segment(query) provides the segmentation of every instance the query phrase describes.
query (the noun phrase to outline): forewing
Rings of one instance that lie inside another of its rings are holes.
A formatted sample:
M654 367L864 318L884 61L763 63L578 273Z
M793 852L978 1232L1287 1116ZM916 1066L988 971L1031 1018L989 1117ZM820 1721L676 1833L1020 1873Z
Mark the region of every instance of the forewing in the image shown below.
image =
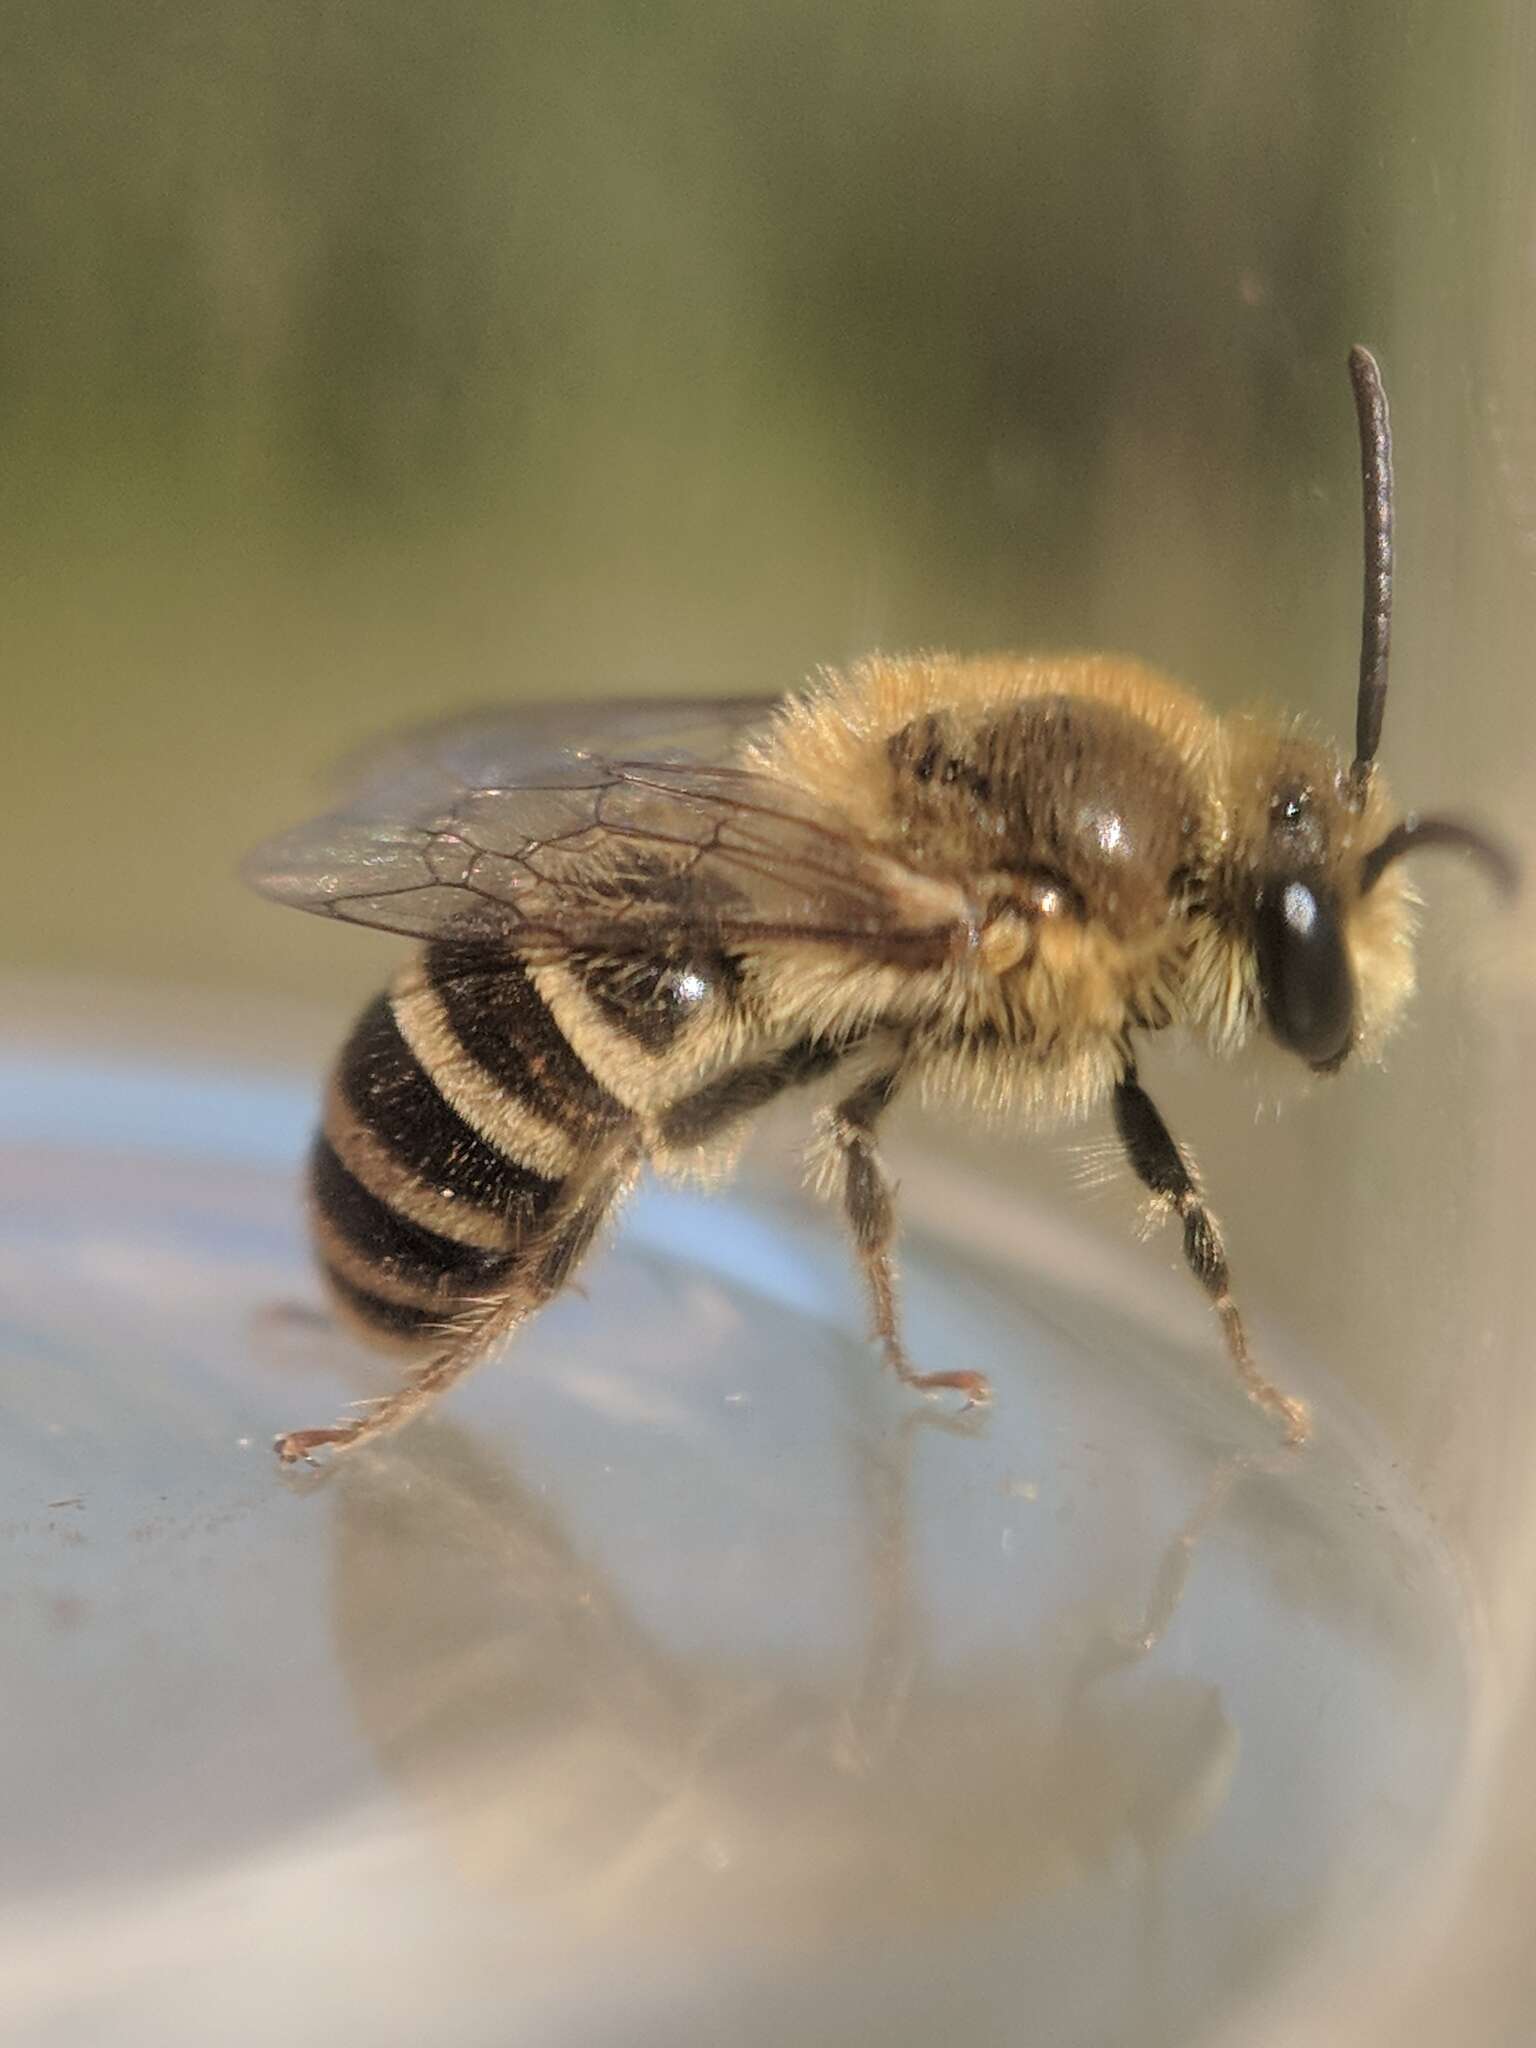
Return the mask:
M551 746L552 735L577 728L579 714L551 711L452 722L411 749L377 752L346 807L266 843L247 862L246 875L261 892L300 908L415 937L558 951L580 946L643 952L670 941L730 942L777 936L832 941L911 959L947 957L968 943L975 923L960 889L921 875L865 843L832 811L770 776L677 753L625 758L587 739ZM675 742L678 715L696 706L618 706L619 719L650 719L649 730ZM714 733L759 724L768 705L712 713ZM519 763L510 757L519 734L532 738Z

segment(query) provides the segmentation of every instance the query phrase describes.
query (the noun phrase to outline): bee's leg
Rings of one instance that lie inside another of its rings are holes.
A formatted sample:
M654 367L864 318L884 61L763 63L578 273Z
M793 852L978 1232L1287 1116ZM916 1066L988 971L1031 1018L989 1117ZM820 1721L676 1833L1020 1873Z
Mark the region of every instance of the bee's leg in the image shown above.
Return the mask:
M895 1094L899 1076L885 1071L866 1082L825 1115L825 1130L835 1159L840 1160L844 1208L872 1301L875 1332L889 1366L905 1384L929 1392L954 1388L967 1396L967 1407L990 1401L990 1387L983 1374L965 1369L922 1374L912 1366L900 1337L893 1264L890 1249L895 1233L893 1194L881 1164L874 1138L875 1124Z
M276 1438L273 1446L283 1464L314 1463L313 1453L321 1449L335 1454L398 1429L466 1373L529 1312L529 1304L507 1304L493 1320L484 1308L477 1308L473 1317L445 1327L441 1343L412 1371L406 1385L395 1394L354 1404L363 1412L331 1426L290 1431Z
M1171 1208L1183 1221L1185 1258L1220 1317L1228 1352L1252 1400L1284 1422L1287 1442L1298 1445L1310 1435L1310 1415L1305 1403L1282 1393L1262 1375L1249 1349L1241 1316L1231 1294L1228 1264L1219 1228L1205 1201L1196 1173L1137 1079L1135 1068L1130 1066L1115 1090L1114 1105L1115 1124L1131 1166L1160 1207Z
M358 1404L363 1413L330 1426L289 1432L276 1438L274 1448L283 1464L312 1463L315 1450L338 1453L399 1429L468 1372L561 1289L590 1244L615 1199L634 1178L638 1157L624 1162L619 1170L587 1186L528 1246L509 1285L495 1295L469 1302L444 1321L441 1337L396 1394Z

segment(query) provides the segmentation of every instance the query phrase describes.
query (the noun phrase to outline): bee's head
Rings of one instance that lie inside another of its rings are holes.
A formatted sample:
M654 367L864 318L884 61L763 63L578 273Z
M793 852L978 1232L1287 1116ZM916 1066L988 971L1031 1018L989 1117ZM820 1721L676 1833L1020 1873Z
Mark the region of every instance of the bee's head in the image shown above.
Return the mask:
M1242 1010L1261 1021L1273 1039L1319 1073L1335 1072L1354 1051L1372 1056L1393 1027L1413 986L1413 892L1399 863L1403 854L1425 848L1451 848L1471 853L1503 891L1513 893L1518 876L1512 855L1481 831L1460 822L1410 813L1396 819L1383 780L1374 774L1363 788L1330 750L1310 740L1246 720L1229 725L1228 838L1219 890L1223 920L1243 959Z
M1437 846L1471 853L1506 894L1517 887L1517 865L1509 852L1475 826L1411 813L1396 820L1375 766L1386 695L1391 616L1393 507L1390 426L1379 371L1369 352L1357 347L1349 359L1360 427L1365 514L1365 594L1355 756L1347 771L1331 751L1302 738L1240 723L1232 732L1228 784L1232 843L1226 855L1226 912L1244 938L1247 994L1274 1039L1318 1072L1336 1072L1353 1050L1373 1051L1390 1029L1412 987L1412 895L1396 865L1404 853Z

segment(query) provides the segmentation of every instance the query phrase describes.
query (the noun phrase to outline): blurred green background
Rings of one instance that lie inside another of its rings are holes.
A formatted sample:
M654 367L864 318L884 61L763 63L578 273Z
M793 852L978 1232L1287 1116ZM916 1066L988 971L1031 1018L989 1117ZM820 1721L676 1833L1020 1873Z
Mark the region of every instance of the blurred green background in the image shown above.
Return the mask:
M11 0L0 21L0 549L5 695L3 961L338 996L374 981L389 947L261 906L231 879L245 845L319 805L327 761L380 728L494 698L776 689L872 646L1117 645L1165 663L1219 700L1293 703L1347 726L1358 606L1357 480L1343 352L1358 337L1383 348L1404 451L1400 676L1465 674L1464 633L1433 631L1467 528L1459 465L1485 499L1529 472L1524 356L1493 360L1502 251L1522 232L1472 130L1510 90L1509 16L1472 7L1235 0L1219 6L961 0L963 4L421 5L168 2L153 9ZM1437 801L1474 792L1488 749L1425 728L1421 679L1388 719L1388 759L1435 768ZM1530 575L1529 528L1496 512L1504 574Z

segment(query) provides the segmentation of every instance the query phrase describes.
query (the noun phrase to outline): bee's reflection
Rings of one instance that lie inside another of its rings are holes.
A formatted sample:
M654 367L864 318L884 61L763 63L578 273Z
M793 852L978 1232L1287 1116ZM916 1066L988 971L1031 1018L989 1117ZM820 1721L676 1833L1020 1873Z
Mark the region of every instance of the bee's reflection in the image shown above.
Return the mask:
M1070 1616L1037 1653L1015 1641L949 1669L932 1655L910 1560L913 1472L941 1419L922 1411L858 1441L854 1489L864 1550L864 1630L854 1680L805 1660L683 1654L641 1625L600 1569L578 1552L557 1508L484 1443L447 1424L336 1474L336 1611L340 1656L357 1711L387 1773L421 1805L458 1866L482 1884L562 1903L581 1917L799 1942L980 1912L1018 1896L1145 1874L1221 1810L1239 1739L1214 1685L1158 1668L1153 1652L1177 1607L1193 1554L1239 1473L1239 1459L1216 1465L1200 1502L1128 1599L1125 1617Z

